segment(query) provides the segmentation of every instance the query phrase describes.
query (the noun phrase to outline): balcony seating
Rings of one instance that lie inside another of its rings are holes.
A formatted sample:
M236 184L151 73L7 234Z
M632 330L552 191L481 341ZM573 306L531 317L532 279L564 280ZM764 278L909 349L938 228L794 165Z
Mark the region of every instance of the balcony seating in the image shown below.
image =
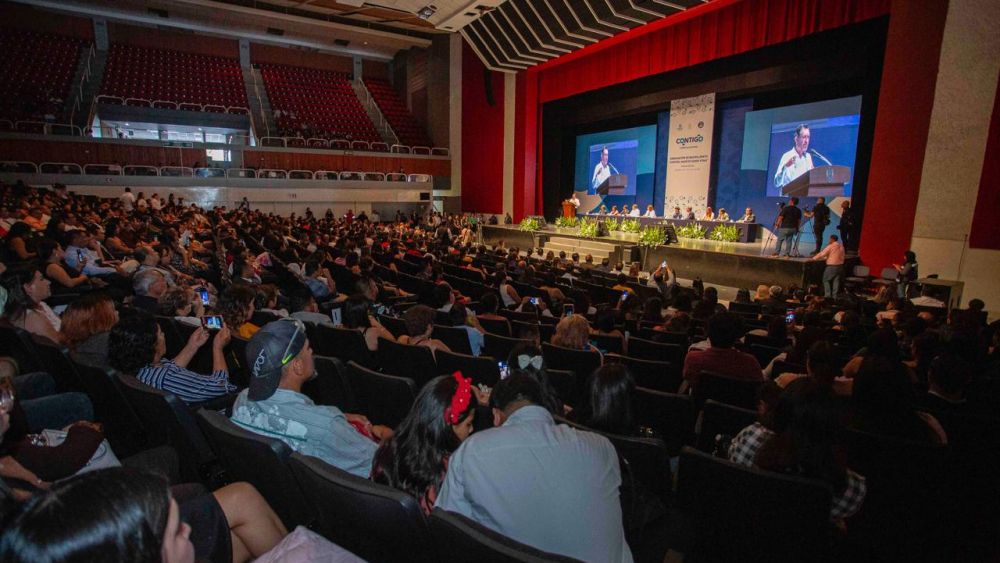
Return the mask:
M260 69L271 106L275 112L275 121L281 136L298 136L305 129L311 137L349 138L354 141L377 142L383 141L354 91L347 74L333 71L281 65L262 65Z
M245 88L239 61L235 59L140 47L113 42L109 51L107 65L100 95L147 100L151 102L164 101L177 104L179 109L200 110L197 106L248 107ZM157 103L156 107L171 107Z
M432 143L424 127L419 124L407 108L404 102L394 88L385 80L369 78L363 79L365 85L371 93L376 103L402 144L412 146L432 147Z
M0 28L0 49L5 54L0 60L0 75L3 79L0 83L0 117L13 121L20 120L57 121L61 119L82 48L87 45L84 41L74 38L51 34L8 28Z

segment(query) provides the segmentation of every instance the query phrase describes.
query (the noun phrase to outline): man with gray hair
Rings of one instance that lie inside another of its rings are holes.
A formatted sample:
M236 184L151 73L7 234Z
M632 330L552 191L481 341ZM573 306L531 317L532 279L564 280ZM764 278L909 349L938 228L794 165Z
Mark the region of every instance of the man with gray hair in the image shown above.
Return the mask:
M132 304L135 307L149 312L153 314L158 314L159 308L159 298L165 293L168 288L166 281L162 273L155 269L148 269L139 272L133 277L132 285L135 296L133 297Z

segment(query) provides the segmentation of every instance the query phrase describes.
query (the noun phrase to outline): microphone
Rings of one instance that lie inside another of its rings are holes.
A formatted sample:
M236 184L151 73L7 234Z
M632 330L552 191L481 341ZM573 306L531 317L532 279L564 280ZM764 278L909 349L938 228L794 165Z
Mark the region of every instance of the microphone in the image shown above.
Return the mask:
M820 153L814 149L810 149L807 151L815 155L825 162L828 165L833 166L833 163L828 159Z
M609 166L614 170L615 174L620 174L620 173L614 165L609 162Z

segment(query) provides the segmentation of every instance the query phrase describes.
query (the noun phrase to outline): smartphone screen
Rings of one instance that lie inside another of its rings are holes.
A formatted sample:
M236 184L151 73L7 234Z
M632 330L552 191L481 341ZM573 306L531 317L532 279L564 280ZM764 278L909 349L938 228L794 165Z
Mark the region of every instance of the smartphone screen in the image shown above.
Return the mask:
M222 316L215 315L202 316L202 326L208 330L220 330L223 326L223 320Z
M82 261L83 259L83 251L79 249L77 251L77 255L78 261Z
M530 298L530 300L531 303L536 306L539 304L539 298L535 297Z
M330 312L331 318L334 325L338 326L342 325L342 308L333 308Z
M209 294L208 290L204 288L200 288L199 293L202 304L206 306L209 305Z
M621 296L620 300L623 301L624 301L628 298L629 292L625 291L624 291Z
M566 317L572 317L575 311L575 305L573 304L565 304L563 307L563 315Z
M509 375L509 370L506 362L498 362L498 366L500 374L501 379L506 379Z
M788 324L793 324L795 321L795 315L794 311L789 311L786 315L785 320L787 325Z
M661 270L662 268L666 268L667 264L668 263L664 260L661 264L660 266Z

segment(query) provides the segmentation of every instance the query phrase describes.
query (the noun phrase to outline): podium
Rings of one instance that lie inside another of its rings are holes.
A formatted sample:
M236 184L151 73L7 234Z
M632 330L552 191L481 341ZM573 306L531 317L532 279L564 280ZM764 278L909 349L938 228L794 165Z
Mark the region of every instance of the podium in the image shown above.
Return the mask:
M807 197L826 197L828 202L832 198L844 195L844 185L850 181L851 177L850 167L834 165L816 167L802 174L782 187L782 194L786 196Z
M628 177L623 174L614 174L616 175L611 175L597 187L596 193L603 196L610 195L624 195L628 182Z
M562 205L563 211L563 216L567 218L572 218L576 216L576 206L572 203L568 201L563 201Z

